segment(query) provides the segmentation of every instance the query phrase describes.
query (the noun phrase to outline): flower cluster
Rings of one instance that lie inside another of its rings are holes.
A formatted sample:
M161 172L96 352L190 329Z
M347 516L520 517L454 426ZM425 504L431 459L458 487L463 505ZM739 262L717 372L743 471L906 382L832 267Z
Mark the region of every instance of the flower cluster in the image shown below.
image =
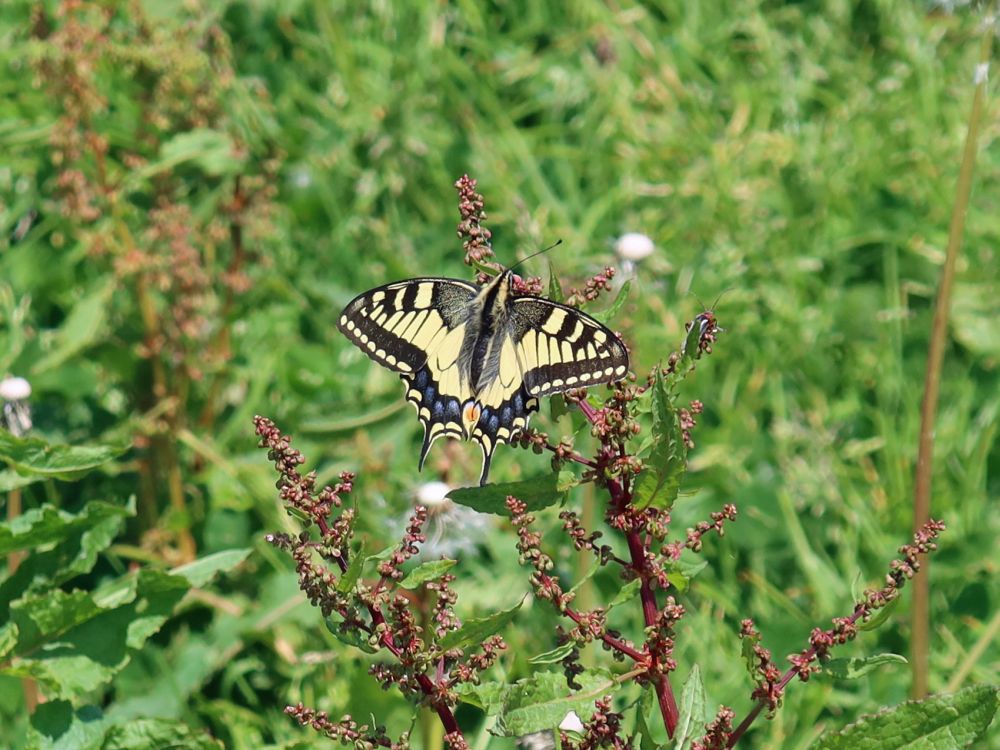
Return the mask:
M562 747L572 750L595 750L599 748L611 748L615 750L623 750L632 746L632 743L622 738L620 734L622 715L611 710L611 697L603 697L594 702L596 709L590 719L584 723L583 737L578 741L572 740L566 732L560 732L560 742Z
M345 471L336 485L317 488L315 472L303 474L300 468L306 460L270 419L255 417L256 432L278 474L277 487L284 506L297 517L305 517L305 526L317 528L319 539L314 539L307 528L297 535L282 533L270 534L266 539L294 559L300 588L321 612L337 636L350 643L364 642L370 650L389 655L389 661L373 663L368 673L385 688L395 687L416 705L425 705L435 711L446 730L446 740L451 750L463 750L467 746L453 714L459 698L455 688L464 683L477 684L483 672L491 668L507 647L499 635L485 637L470 653L458 646L443 647L441 640L462 627L454 609L458 597L450 586L455 576L443 572L422 585L422 596L433 599L430 608L432 628L428 635L413 609L412 593L396 587L405 576L403 568L419 553L429 512L422 505L415 508L399 543L387 558L375 563L378 579L370 583L362 578L366 562L375 558L353 560L354 509L344 508L343 497L353 489L354 475ZM364 747L405 747L406 736L393 743L382 728L357 725L350 716L332 722L326 714L298 705L285 710L301 722L329 737Z
M463 239L463 245L465 252L465 263L469 266L488 263L493 254L490 241L492 236L490 230L482 226L486 219L485 205L483 196L476 192L477 181L465 175L455 182L455 187L459 193L459 209L461 220L458 226L458 236Z
M599 298L602 291L608 291L612 290L611 281L614 277L616 272L614 268L610 266L606 266L603 272L596 274L585 282L584 288L580 290L573 288L567 297L566 304L577 307L584 305L585 303L592 302Z

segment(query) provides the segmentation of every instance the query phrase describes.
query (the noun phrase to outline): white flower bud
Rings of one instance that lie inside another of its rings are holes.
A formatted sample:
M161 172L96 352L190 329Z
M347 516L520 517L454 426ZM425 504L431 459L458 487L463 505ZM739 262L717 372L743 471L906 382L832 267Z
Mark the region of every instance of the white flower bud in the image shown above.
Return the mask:
M26 379L19 377L8 377L0 381L0 400L9 401L18 401L26 399L31 395L32 390L30 384Z
M431 509L449 502L447 495L452 489L448 484L438 481L431 481L423 484L418 487L415 493L416 502Z
M615 243L615 252L624 261L638 262L646 258L651 255L655 247L653 241L647 236L641 233L629 232L621 236Z

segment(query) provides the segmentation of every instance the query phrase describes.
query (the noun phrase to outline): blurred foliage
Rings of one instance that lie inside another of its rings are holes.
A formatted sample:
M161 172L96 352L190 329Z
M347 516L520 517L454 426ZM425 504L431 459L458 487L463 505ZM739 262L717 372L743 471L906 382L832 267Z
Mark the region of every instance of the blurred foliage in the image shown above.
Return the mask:
M58 516L78 533L99 507L121 510L70 577L13 583L23 550L11 548L2 590L6 606L25 612L45 586L96 617L96 592L125 580L136 598L145 583L165 589L156 627L137 624L114 665L61 701L34 670L0 678L0 734L19 748L29 741L23 677L34 677L47 699L32 720L32 743L99 710L108 742L141 743L135 736L217 737L228 747L320 745L281 714L289 702L379 719L396 735L410 725L410 708L368 679L366 658L340 645L300 596L289 564L261 541L265 530L296 528L281 512L265 457L253 448L252 414L275 417L317 463L320 482L356 470L362 529L376 548L392 541L422 480L473 481L479 462L475 446L435 446L423 477L415 474L420 432L393 375L375 367L336 333L333 318L358 291L394 279L430 274L464 276L452 182L466 171L479 180L501 262L563 239L547 259L569 285L614 262L613 239L628 230L648 234L658 250L635 267L632 293L613 322L632 348L636 373L645 373L683 338L683 324L711 301L726 333L685 389L706 404L674 513L677 531L734 501L741 517L726 538L705 546L710 563L685 594L677 684L698 664L712 705L749 706L736 635L740 618L752 615L776 655L802 647L812 627L848 610L853 591L877 577L909 533L911 485L927 341L984 17L977 9L861 0L693 3L412 3L249 0L211 3L11 0L0 9L0 370L31 381L32 439L104 453L70 483L60 474L4 483L6 508ZM996 534L1000 258L998 113L988 105L959 275L936 434L934 514L950 525L932 568L933 691L998 680ZM441 515L426 556L458 556L456 588L469 618L512 607L529 588L506 523ZM804 747L823 730L907 697L905 668L891 664L849 683L824 676L792 688L775 720L756 724L747 746ZM512 682L535 671L528 659L552 649L555 616L529 599L509 632L503 676ZM177 566L226 550L254 548L254 554L214 585L177 579ZM907 651L906 599L888 623L838 655ZM492 462L496 481L537 476L547 460L507 447ZM598 572L580 591L590 606L613 599L622 582ZM580 428L579 416L544 407L535 424L556 436ZM639 618L622 605L609 618L628 638L638 634ZM486 746L483 716L471 709L458 718ZM566 581L587 572L567 551L556 562ZM594 498L581 486L566 501L585 508ZM25 559L59 549L52 537Z

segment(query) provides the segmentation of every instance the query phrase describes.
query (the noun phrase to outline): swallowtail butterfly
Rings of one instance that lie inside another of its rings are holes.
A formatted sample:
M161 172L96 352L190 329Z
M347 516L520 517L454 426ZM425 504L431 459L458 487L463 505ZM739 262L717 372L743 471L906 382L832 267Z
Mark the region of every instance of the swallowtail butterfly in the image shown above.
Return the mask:
M367 291L350 302L336 321L339 329L372 360L398 373L406 386L406 399L414 405L425 431L419 464L421 469L432 442L443 436L476 440L484 453L480 483L485 485L494 448L526 428L530 414L538 408L538 398L567 390L621 380L630 368L626 348L610 329L575 308L537 297L516 295L513 290L513 272L507 268L482 289L467 281L445 278L418 278L396 282Z

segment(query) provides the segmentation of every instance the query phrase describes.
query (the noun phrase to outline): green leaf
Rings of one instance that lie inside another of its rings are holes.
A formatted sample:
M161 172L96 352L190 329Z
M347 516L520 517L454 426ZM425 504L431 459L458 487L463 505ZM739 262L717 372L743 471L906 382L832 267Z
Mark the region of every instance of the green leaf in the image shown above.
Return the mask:
M109 462L126 451L128 446L95 445L91 446L73 446L57 444L50 444L40 438L28 437L20 438L0 429L0 460L21 474L69 480L77 478L84 473Z
M564 302L564 296L561 284L555 271L553 264L552 264L550 260L548 264L550 276L548 286L548 298L556 302Z
M823 663L822 667L823 672L837 679L857 679L885 664L906 664L907 660L901 655L889 653L885 653L867 657L843 658L832 659Z
M466 648L480 644L488 637L497 633L505 627L513 619L523 604L523 600L512 608L495 613L487 617L469 620L457 630L449 632L439 641L438 646L440 650L445 651L455 648Z
M0 660L5 659L13 650L16 646L18 641L19 631L15 623L7 622L0 626Z
M4 493L39 482L44 481L44 477L38 476L27 476L21 475L12 470L0 470L0 492Z
M474 509L481 512L510 516L505 504L507 496L514 496L526 504L528 511L536 511L563 501L567 491L579 481L571 471L564 470L557 473L551 473L521 481L491 484L481 487L471 487L455 489L448 494L448 498L457 503Z
M363 539L357 549L353 552L347 569L340 578L337 583L336 588L339 593L346 594L353 590L362 574L365 563L369 558L366 553L367 547L367 542Z
M658 369L651 387L652 395L651 405L653 422L651 431L652 445L649 455L644 459L645 467L636 480L634 495L636 506L644 507L670 508L677 496L681 481L687 466L687 454L673 397L669 391L664 375Z
M410 590L415 589L428 581L437 579L458 562L454 560L445 559L425 562L420 564L408 573L399 584L402 587Z
M171 574L185 578L192 587L199 588L204 587L217 573L228 571L234 568L246 559L250 553L251 549L232 549L217 552L171 570Z
M63 700L51 700L38 706L35 712L31 715L29 734L29 747L39 750L54 750L101 749L108 727L108 723L97 706L87 705L74 709L70 702Z
M99 528L110 520L117 529L125 518L134 515L134 505L114 505L100 501L91 501L76 515L59 510L50 505L30 509L8 522L0 523L0 555L20 550L32 550L59 542Z
M607 323L612 320L620 311L628 297L631 287L631 279L625 281L616 296L610 307L603 311L590 313L594 318L603 323Z
M638 595L641 587L641 579L634 579L623 586L607 606L608 611L609 610L626 602Z
M939 750L943 748L964 748L984 739L998 708L998 686L977 684L956 693L935 696L919 701L910 701L863 718L838 732L824 734L814 746L814 750L881 750L889 748L906 748L910 750Z
M109 728L102 750L147 750L151 748L182 748L186 750L221 750L225 747L222 741L212 738L206 729L194 729L178 721L155 718L138 718L133 720L116 724Z
M76 303L59 329L54 332L51 350L32 366L32 373L36 375L57 368L67 360L88 347L97 340L107 316L107 309L113 292L116 288L114 284L106 284L85 296Z
M704 733L707 700L699 666L694 664L682 688L679 708L679 718L674 738L675 742L674 746L675 750L686 750L694 740L701 737Z
M10 607L10 614L19 631L15 658L1 670L8 674L36 679L44 685L48 693L57 698L70 698L101 687L128 664L134 652L143 646L148 638L160 629L189 588L189 582L183 577L148 568L110 582L93 592L54 592L21 598Z
M368 634L355 628L346 629L342 628L343 620L337 613L325 618L325 623L329 632L335 636L338 640L346 645L354 647L366 653L373 654L377 653L379 649L370 642Z
M556 648L533 657L529 659L529 663L536 664L542 664L557 663L562 661L576 648L576 644L572 642L568 642Z
M184 748L188 750L217 750L223 747L221 742L210 737L205 730L193 730L180 722L157 718L141 718L117 722L104 715L98 707L89 705L75 709L69 701L56 700L39 705L31 717L29 735L29 747L47 750L77 750L81 748L100 750L145 750L149 748Z
M708 566L708 562L703 560L695 563L687 562L683 560L672 561L667 572L667 577L670 583L681 593L686 592L690 585L691 580L700 572Z
M594 701L606 694L615 687L616 683L609 672L596 670L584 672L575 678L581 689L575 692L570 689L562 673L543 672L510 685L504 693L493 733L505 737L514 737L558 727L569 711L575 711L585 722L594 712Z
M595 559L590 566L585 574L579 578L567 593L574 594L589 580L595 575L597 571L604 567L599 559Z
M646 686L635 705L636 711L636 729L639 740L639 750L658 750L661 746L654 738L652 729L647 721L646 716L650 713L655 700L655 692L651 686Z
M501 682L493 681L478 684L466 683L461 683L455 687L455 691L463 702L481 709L490 716L496 715L502 707L503 697L510 686Z
M878 628L887 621L898 607L900 599L898 597L892 600L885 606L876 611L876 614L868 620L859 623L858 628L862 632L872 631Z
M217 176L236 173L246 160L238 154L231 138L227 133L209 129L196 129L187 132L179 133L162 145L159 160L134 173L132 179L144 179L158 173L172 169L187 161L193 163L208 175Z

